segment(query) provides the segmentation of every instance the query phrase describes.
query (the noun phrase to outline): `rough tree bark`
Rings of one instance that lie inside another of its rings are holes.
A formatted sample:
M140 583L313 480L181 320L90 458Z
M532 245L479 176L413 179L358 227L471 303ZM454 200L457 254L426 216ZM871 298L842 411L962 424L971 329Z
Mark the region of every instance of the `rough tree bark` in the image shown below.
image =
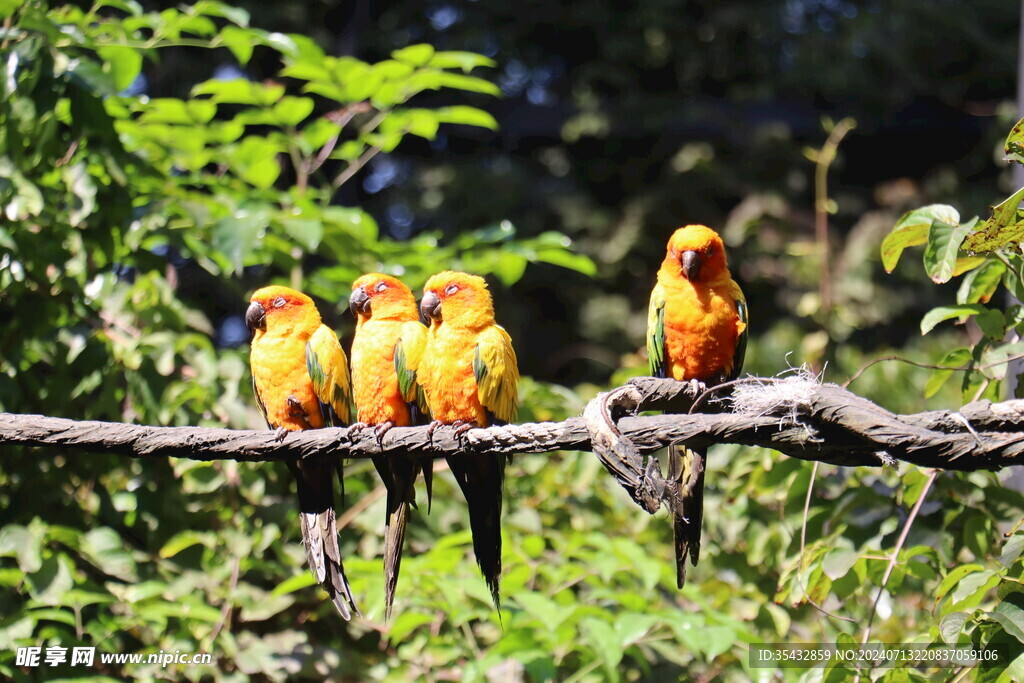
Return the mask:
M684 443L699 448L723 442L772 448L790 456L844 466L888 466L900 461L946 470L996 469L1024 463L1024 400L971 403L956 411L937 411L898 416L836 385L806 383L798 399L783 391L776 402L753 409L715 391L698 397L690 384L655 378L639 378L594 398L580 417L557 423L532 423L470 430L458 436L453 429L442 427L429 436L426 427L394 428L379 443L369 430L349 436L342 427L291 433L281 443L274 440L271 431L184 427L159 427L0 413L0 445L55 446L65 449L143 457L179 457L202 460L231 459L243 461L288 460L311 457L366 458L393 450L421 457L438 457L466 450L482 454L523 454L567 450L591 450L641 507L652 514L670 493L655 460L645 456L668 445ZM785 387L789 379L749 378L738 384ZM640 411L663 410L672 414L639 416Z

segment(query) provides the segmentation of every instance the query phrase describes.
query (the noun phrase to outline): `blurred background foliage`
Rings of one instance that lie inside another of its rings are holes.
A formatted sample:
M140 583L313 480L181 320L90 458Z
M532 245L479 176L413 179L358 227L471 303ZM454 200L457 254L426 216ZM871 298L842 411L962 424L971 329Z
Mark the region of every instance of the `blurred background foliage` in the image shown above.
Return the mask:
M942 202L971 217L1013 191L1001 144L1013 121L1019 8L1003 0L852 2L842 0L481 2L158 3L117 0L63 5L0 0L0 410L157 424L261 427L249 390L244 309L251 290L273 280L307 289L347 345L354 324L344 313L351 279L367 269L393 272L415 289L433 272L449 266L488 275L523 370L521 420L556 420L579 413L596 391L647 371L643 346L647 299L667 236L682 223L704 222L721 230L752 310L747 372L770 375L804 363L841 383L872 359L893 355L960 368L986 336L979 319L921 334L921 317L939 305L1002 301L1002 290L1020 288L1002 269L985 288L953 278L938 286L908 257L885 276L879 245L908 210ZM506 484L504 606L500 622L472 560L464 503L447 475L438 476L433 512L412 517L394 621L384 624L380 556L384 493L367 465L350 466L340 540L364 619L343 623L311 582L300 545L291 479L278 465L152 461L4 447L0 453L0 674L42 680L53 671L15 667L13 647L93 645L103 652L212 652L213 666L58 667L58 676L108 679L587 680L800 678L801 672L748 668L748 643L870 639L886 641L1008 642L1006 661L971 673L982 680L1020 679L1024 608L1020 593L1022 536L1002 537L1024 513L1024 497L990 473L936 475L912 468L847 471L783 458L772 452L723 446L711 451L702 560L682 592L674 590L669 523L641 513L587 453L516 458ZM940 383L930 369L889 361L869 367L850 387L897 412L956 406L978 394L978 372ZM923 675L902 669L870 672L873 679L912 680Z

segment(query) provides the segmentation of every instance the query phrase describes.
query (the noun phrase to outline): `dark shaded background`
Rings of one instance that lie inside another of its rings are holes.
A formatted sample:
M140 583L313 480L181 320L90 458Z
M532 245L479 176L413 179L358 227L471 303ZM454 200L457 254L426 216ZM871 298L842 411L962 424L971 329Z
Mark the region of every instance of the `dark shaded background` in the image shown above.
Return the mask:
M370 209L386 233L399 239L429 228L452 234L509 219L526 236L555 228L579 239L578 247L599 263L596 281L546 265L533 266L511 292L500 292L499 317L517 339L523 373L559 383L604 382L642 346L647 295L667 236L679 225L700 221L725 231L734 268L751 302L755 337L784 321L793 340L823 329L833 342L848 342L866 353L901 344L916 331L912 322L949 292L922 284L918 267L882 280L876 246L902 211L934 201L954 204L965 217L984 211L1001 193L998 145L1013 119L1019 8L1007 0L854 2L831 0L576 2L358 2L242 3L257 27L310 34L330 51L376 62L400 46L426 40L440 49L477 50L497 60L504 99L477 98L502 125L496 134L460 128L445 130L432 144L412 137L390 155L380 155L340 199ZM858 128L843 142L829 184L839 212L831 218L837 310L827 315L813 304L818 265L813 246L813 165L803 152L824 142L823 118L855 117ZM169 51L159 68L147 70L149 93L183 95L197 80L238 69L226 50L202 61ZM271 54L258 51L246 75L258 79L277 70ZM813 344L789 362L833 360L836 353ZM783 357L761 355L752 370L776 371L785 365Z

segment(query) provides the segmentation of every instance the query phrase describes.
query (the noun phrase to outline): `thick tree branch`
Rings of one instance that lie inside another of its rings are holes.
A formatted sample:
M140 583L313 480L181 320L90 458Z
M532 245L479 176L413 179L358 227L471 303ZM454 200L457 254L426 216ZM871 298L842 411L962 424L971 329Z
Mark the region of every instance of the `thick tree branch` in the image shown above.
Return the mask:
M846 466L878 465L900 460L928 467L956 470L994 469L1024 463L1024 400L972 403L955 412L937 411L898 416L833 384L815 385L798 404L781 403L757 415L734 404L730 396L714 397L714 389L701 399L698 408L714 411L685 414L695 400L692 386L666 379L640 378L595 398L581 417L558 423L531 423L471 430L456 438L453 429L441 427L429 439L424 427L396 428L388 431L380 445L369 430L347 437L343 428L290 433L281 444L273 440L271 431L186 427L159 427L0 413L0 445L60 446L69 449L143 457L180 457L201 460L232 459L244 461L289 460L321 454L361 459L391 451L436 458L462 449L485 454L518 454L568 450L594 450L588 420L599 443L616 434L616 444L629 444L641 455L681 442L696 447L730 443L773 448L793 457ZM785 386L789 380L750 378L742 382ZM657 410L681 413L637 417L637 412Z
M364 458L392 451L423 457L438 457L458 451L510 455L566 450L591 450L642 508L653 513L671 492L655 461L645 455L674 443L703 448L720 442L772 448L796 458L845 466L877 466L901 461L946 470L996 469L1024 463L1024 400L970 403L956 412L940 411L898 416L833 384L818 384L804 378L752 378L696 396L692 385L665 379L640 378L598 396L587 406L583 416L558 423L534 423L470 430L458 436L452 428L438 428L430 438L425 427L396 428L388 431L380 445L370 429L349 437L344 429L332 428L291 433L281 442L274 441L272 431L182 427L158 427L0 413L0 444L47 446L140 457L180 457L202 460L233 459L243 461L289 460L317 456ZM671 412L663 415L638 415L651 409ZM693 406L704 411L688 413Z

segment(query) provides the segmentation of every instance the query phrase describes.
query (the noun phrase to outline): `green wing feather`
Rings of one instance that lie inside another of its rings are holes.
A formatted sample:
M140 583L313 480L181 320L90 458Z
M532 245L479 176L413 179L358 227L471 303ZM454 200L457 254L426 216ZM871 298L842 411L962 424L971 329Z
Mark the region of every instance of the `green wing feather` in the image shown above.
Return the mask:
M264 402L261 396L256 383L255 377L253 377L252 384L253 393L255 397L257 407L269 428L275 428L275 426L270 424L268 419Z
M647 335L647 347L651 375L655 377L667 377L667 371L665 353L665 294L659 283L652 291L649 308Z
M418 408L422 415L428 415L425 393L422 387L417 381L418 368L426 343L427 331L425 326L417 321L411 321L404 324L398 341L395 346L394 361L400 392L407 403Z
M737 340L733 360L733 364L729 376L725 378L727 382L736 379L739 375L743 366L749 333L748 316L748 308L742 291L735 281L730 281L733 298L735 302L741 328Z
M306 358L307 370L327 425L332 426L343 426L349 423L352 403L351 383L347 359L334 332L322 324L308 341L306 347Z
M502 423L515 422L517 410L517 388L519 377L517 361L510 337L502 327L494 325L480 334L475 350L474 363L474 372L477 383L479 401L486 410Z

